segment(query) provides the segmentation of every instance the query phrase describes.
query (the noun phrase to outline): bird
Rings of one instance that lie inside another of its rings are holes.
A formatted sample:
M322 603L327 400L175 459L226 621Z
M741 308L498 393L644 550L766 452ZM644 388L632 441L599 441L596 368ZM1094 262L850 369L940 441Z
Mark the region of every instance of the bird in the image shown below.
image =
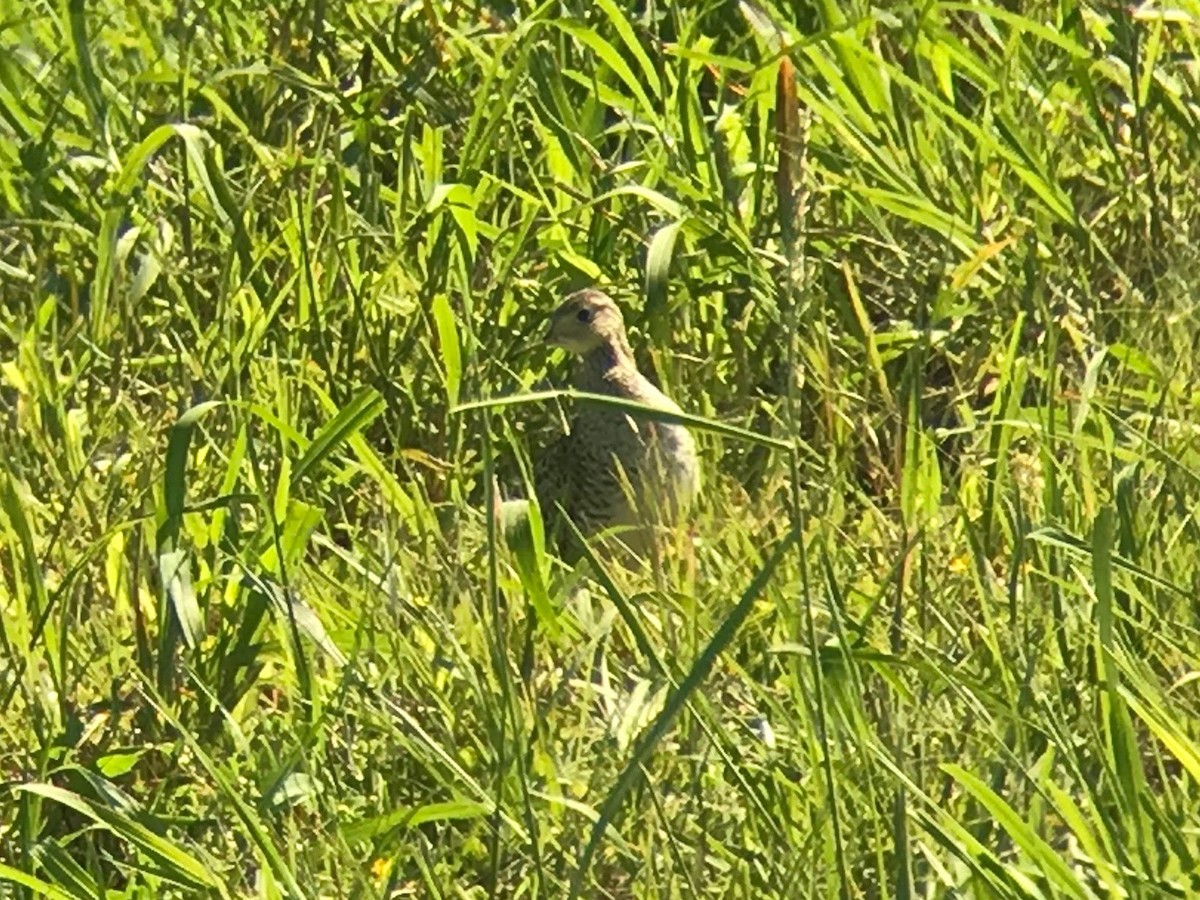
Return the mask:
M557 534L559 544L571 547L562 525L560 509L586 538L610 528L625 547L640 558L654 551L656 526L679 526L700 488L700 470L694 439L685 426L614 408L584 402L576 412L569 431L548 448L535 465L534 478L538 503L550 534ZM550 317L544 340L549 346L561 348L576 357L575 387L581 391L632 401L670 413L683 413L679 406L648 380L637 368L620 308L605 292L590 287L566 296Z

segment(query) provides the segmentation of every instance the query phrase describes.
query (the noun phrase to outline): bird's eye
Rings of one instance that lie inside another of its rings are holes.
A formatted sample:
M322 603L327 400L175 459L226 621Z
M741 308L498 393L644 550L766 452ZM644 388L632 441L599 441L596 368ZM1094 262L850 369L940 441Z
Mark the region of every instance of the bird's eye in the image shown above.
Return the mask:
M592 314L590 310L585 308L578 311L576 318L581 322L586 323L590 321L592 317Z

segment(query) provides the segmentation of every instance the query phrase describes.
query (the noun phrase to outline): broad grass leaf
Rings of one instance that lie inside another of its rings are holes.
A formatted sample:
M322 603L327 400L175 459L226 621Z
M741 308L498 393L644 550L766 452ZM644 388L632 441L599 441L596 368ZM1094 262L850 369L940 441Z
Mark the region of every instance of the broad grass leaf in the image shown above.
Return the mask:
M448 211L466 242L470 257L473 259L478 247L478 222L474 212L476 204L475 197L469 186L461 183L443 183L436 185L426 206L428 212L435 213L444 209Z
M1117 660L1120 650L1117 631L1117 612L1113 581L1113 545L1116 527L1116 515L1113 506L1105 504L1098 510L1094 520L1091 545L1097 652L1102 673L1101 706L1107 756L1106 765L1115 776L1120 800L1125 816L1131 821L1141 820L1141 828L1149 827L1149 822L1140 800L1148 786L1138 739L1125 695L1121 691L1121 682Z
M489 808L481 804L461 800L448 802L429 804L416 809L411 820L411 825L419 825L429 822L476 818L488 814Z
M163 520L158 533L159 547L163 550L173 550L178 538L186 501L187 489L187 467L189 450L195 428L201 417L210 411L222 405L220 401L208 401L194 406L185 411L172 426L169 432L165 467L163 477Z
M1149 101L1163 44L1162 38L1164 27L1164 21L1161 16L1152 20L1149 27L1149 36L1141 50L1139 64L1141 71L1136 87L1137 107L1144 108Z
M941 506L942 482L937 445L927 431L914 421L909 423L901 485L901 508L905 521L912 527L934 524Z
M204 620L192 584L190 560L186 550L172 550L159 554L158 561L160 579L185 645L190 649L195 649L204 635Z
M518 576L538 618L538 622L553 639L561 633L557 612L551 603L546 578L547 565L542 517L537 505L526 500L514 499L501 502L499 513L505 542L514 555Z
M138 747L111 751L97 758L95 765L98 771L106 778L110 779L117 778L129 772L150 748L144 747Z
M454 313L445 294L439 293L433 299L431 309L438 339L438 350L442 361L448 398L450 405L457 405L462 376L462 364L460 340Z
M289 483L295 486L317 466L326 461L334 451L384 411L386 402L375 388L366 387L362 389L331 419L322 426L292 471Z
M1014 842L1038 867L1050 883L1069 896L1085 900L1091 896L1056 850L1051 847L997 794L979 777L957 764L943 763L940 768L962 785L987 811L1001 828L1012 838Z
M468 800L456 800L429 804L418 807L398 809L384 815L368 818L343 827L342 835L352 845L384 836L401 829L411 828L431 822L436 822L474 819L491 814L491 807Z
M841 64L841 70L847 73L853 81L856 95L866 101L871 117L889 122L893 121L894 115L890 92L891 86L887 71L878 58L855 52L860 46L858 35L840 32L830 36L830 41Z
M1186 734L1183 726L1172 719L1171 715L1148 699L1144 699L1136 694L1130 687L1122 686L1121 693L1129 707L1154 734L1175 759L1180 763L1194 781L1200 782L1200 746Z
M649 321L651 333L661 340L669 330L666 319L668 312L667 305L670 271L676 241L683 224L682 220L676 220L657 229L651 239L647 250L645 287L646 291L646 315Z
M615 48L592 28L574 22L556 19L553 24L594 52L599 59L619 78L646 112L652 116L655 112L655 107L646 93L642 84Z
M41 897L45 897L51 900L93 900L95 893L72 892L65 891L60 885L52 884L0 861L0 882L6 882L26 888Z

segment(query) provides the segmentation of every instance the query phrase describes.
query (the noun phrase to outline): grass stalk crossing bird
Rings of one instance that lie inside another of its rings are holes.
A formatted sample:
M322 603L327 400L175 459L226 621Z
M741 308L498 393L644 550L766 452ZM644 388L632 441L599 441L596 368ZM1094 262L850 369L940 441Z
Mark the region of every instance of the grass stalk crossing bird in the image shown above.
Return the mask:
M551 532L562 536L560 508L586 537L613 528L615 538L640 557L652 549L655 530L680 524L699 488L699 468L693 437L683 425L654 420L620 409L581 403L568 433L553 444L539 460L535 472L538 503ZM627 338L623 315L614 301L600 290L586 289L569 295L551 315L545 338L547 344L562 348L577 357L575 387L582 391L623 399L670 412L682 410L639 371Z

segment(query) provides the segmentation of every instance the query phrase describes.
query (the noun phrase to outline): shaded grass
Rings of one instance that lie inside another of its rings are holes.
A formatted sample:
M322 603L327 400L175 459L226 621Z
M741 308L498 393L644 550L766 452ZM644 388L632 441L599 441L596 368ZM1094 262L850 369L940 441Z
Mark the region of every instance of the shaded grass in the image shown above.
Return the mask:
M1033 3L1018 11L953 3L886 9L824 3L789 12L768 3L634 6L603 4L192 6L34 3L0 13L0 509L0 765L0 879L34 895L169 894L516 896L1188 896L1195 884L1197 478L1194 442L1196 27L1192 12ZM506 524L490 485L516 492L525 458L554 430L555 404L592 401L565 390L566 368L534 341L561 292L598 281L627 306L641 363L688 412L703 450L706 488L688 536L657 572L566 570Z

